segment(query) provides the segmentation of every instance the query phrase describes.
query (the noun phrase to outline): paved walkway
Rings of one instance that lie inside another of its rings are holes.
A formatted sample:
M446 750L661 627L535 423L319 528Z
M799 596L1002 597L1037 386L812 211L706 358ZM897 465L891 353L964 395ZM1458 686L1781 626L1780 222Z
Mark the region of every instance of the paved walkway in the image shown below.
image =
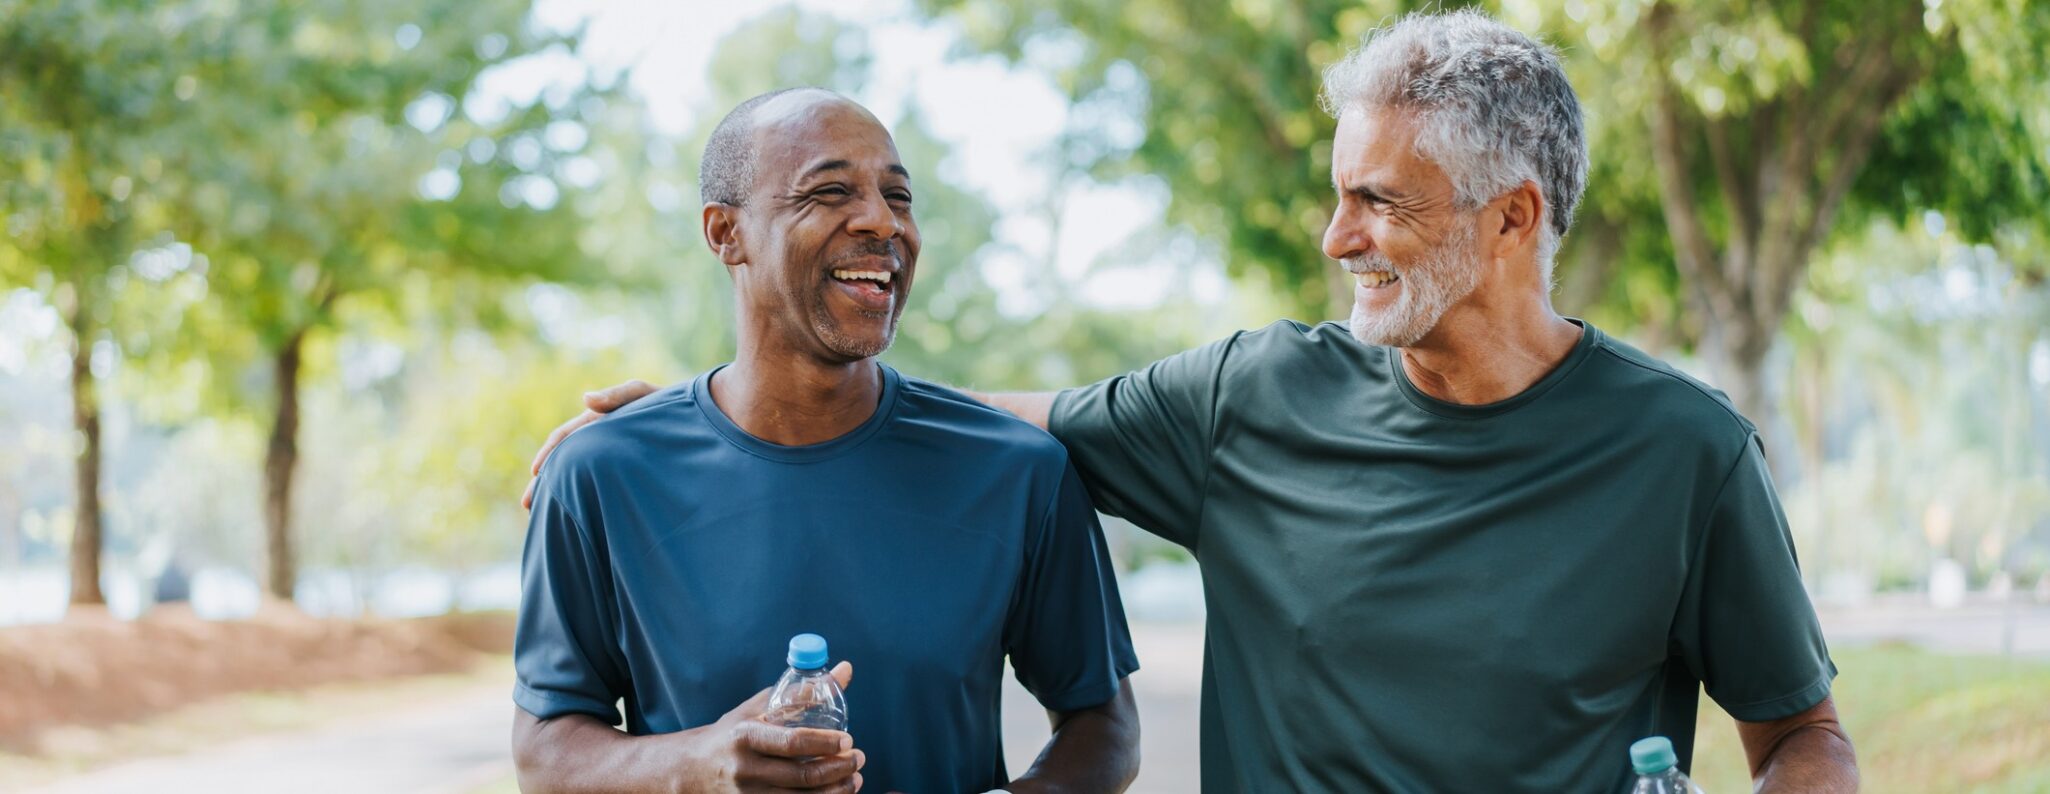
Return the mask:
M1980 601L1953 608L1942 609L1903 599L1891 599L1887 602L1859 608L1823 608L1820 615L1827 635L1833 644L1866 644L1880 642L1902 642L1946 653L2001 655L2050 660L2050 605L2017 600L2003 603Z
M246 739L196 753L128 762L32 791L54 794L159 794L214 792L291 792L295 794L347 794L417 792L425 794L461 794L509 774L510 701L508 684L472 687L395 712L345 719L313 729Z

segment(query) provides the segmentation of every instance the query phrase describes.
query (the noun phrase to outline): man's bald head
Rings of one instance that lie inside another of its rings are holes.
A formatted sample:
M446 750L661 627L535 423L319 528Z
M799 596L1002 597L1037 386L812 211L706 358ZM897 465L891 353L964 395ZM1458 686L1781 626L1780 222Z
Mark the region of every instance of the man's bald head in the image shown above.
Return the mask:
M821 102L839 102L860 107L855 102L833 91L815 87L796 87L770 91L745 100L728 113L715 128L707 143L700 162L701 202L743 206L755 180L759 155L756 139L762 108L774 102L778 107L770 108L770 115L782 116L787 112Z

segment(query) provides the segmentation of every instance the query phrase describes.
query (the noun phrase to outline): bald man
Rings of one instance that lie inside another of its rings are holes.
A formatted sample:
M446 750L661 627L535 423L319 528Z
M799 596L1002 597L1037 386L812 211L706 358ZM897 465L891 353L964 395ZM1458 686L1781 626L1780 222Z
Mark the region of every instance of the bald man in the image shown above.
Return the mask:
M564 442L540 472L524 556L514 740L522 787L529 791L1015 791L1121 791L1137 773L1137 715L1123 679L1137 667L1096 514L1064 448L1044 431L956 392L901 375L874 358L888 347L912 285L919 248L911 184L888 132L867 110L835 93L812 89L770 93L741 104L713 132L702 167L704 237L735 282L739 344L734 362L655 394ZM759 719L788 638L803 631L825 634L836 657L861 664L864 680L848 690L849 731L778 727ZM1000 749L999 694L1005 661L1048 710L1054 735L1026 775L1010 779Z

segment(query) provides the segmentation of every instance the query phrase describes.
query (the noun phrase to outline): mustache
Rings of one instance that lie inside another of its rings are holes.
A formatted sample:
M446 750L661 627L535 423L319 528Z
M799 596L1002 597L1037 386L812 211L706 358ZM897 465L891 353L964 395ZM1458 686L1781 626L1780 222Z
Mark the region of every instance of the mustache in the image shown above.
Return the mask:
M1376 272L1396 272L1392 260L1382 253L1377 252L1363 256L1351 257L1342 260L1342 265L1346 271L1355 275Z
M868 239L856 243L853 247L837 256L834 261L843 261L871 257L887 257L893 260L901 261L895 242L890 240Z

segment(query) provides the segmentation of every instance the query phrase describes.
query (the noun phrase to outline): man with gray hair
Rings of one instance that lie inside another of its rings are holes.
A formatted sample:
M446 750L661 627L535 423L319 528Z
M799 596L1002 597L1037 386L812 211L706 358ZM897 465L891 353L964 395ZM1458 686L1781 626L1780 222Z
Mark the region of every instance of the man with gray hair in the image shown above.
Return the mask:
M1584 189L1588 162L1579 102L1552 50L1476 11L1410 16L1379 32L1326 73L1323 104L1337 119L1331 174L1338 199L1323 250L1357 278L1350 327L1280 322L1168 358L1137 372L1060 393L979 395L1047 429L1067 447L1098 507L1189 548L1201 565L1208 609L1201 737L1206 791L1618 791L1630 780L1627 747L1640 736L1670 736L1687 768L1701 689L1734 716L1761 791L1855 790L1856 763L1829 696L1834 673L1753 426L1718 392L1581 321L1558 316L1549 300L1551 262ZM600 411L640 391L627 387L589 401Z

